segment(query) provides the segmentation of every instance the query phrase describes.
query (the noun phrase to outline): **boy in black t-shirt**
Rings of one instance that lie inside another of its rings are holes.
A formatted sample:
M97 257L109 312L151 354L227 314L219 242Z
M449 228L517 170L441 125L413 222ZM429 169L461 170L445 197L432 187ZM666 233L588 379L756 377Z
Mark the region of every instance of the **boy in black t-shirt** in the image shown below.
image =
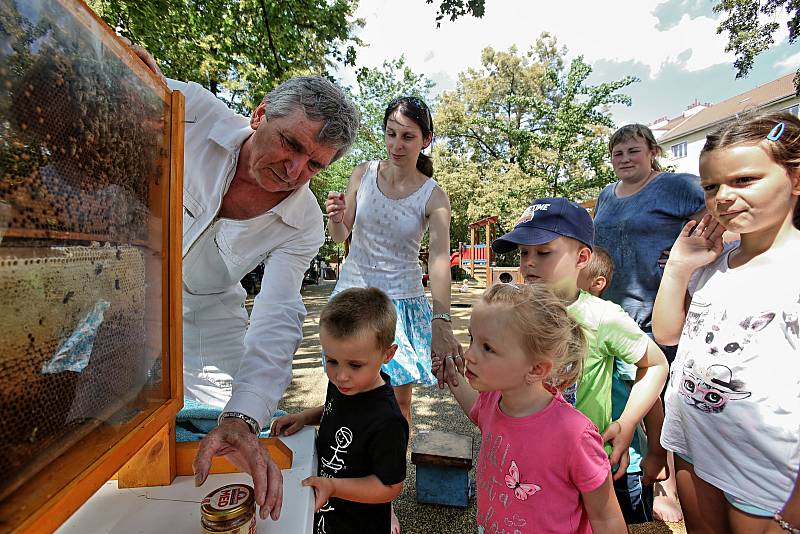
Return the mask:
M314 528L315 534L368 533L389 533L390 527L391 501L401 493L406 473L406 451L409 434L408 425L397 404L388 376L381 371L381 365L391 361L397 348L394 342L396 315L394 305L384 292L374 288L352 288L338 293L323 309L320 319L320 339L325 356L325 368L329 380L325 405L278 418L272 425L272 435L291 435L306 425L320 425L316 443L319 476L306 478L301 484L313 487L316 494Z

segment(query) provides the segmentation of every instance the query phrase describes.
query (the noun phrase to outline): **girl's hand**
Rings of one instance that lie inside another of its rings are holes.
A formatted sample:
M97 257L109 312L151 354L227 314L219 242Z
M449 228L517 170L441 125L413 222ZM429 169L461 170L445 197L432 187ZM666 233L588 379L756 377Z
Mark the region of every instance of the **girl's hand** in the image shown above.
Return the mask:
M346 207L345 197L344 193L334 191L330 191L325 203L326 213L331 221L335 223L342 223Z
M270 434L273 436L280 436L278 435L288 436L293 434L300 430L306 425L301 413L297 413L295 414L289 414L278 418L273 421L270 430Z
M635 430L635 425L630 428L619 419L610 423L602 435L603 443L611 442L612 448L612 452L609 459L611 466L618 465L618 468L613 476L613 480L617 480L626 474L630 459L629 456L629 448L632 441Z
M318 512L328 501L331 496L333 496L335 489L335 484L334 479L323 477L317 477L313 476L305 479L300 483L305 487L311 486L314 490L315 494L315 512Z
M432 370L439 380L439 386L443 387L444 382L448 382L455 387L458 383L457 377L452 376L452 373L448 373L446 367L442 364L448 357L452 356L456 357L453 362L460 372L463 372L463 349L454 336L451 323L443 320L434 320L432 323L432 342L431 346L432 360ZM445 373L439 372L444 368Z
M723 235L725 228L709 214L706 214L699 223L692 220L686 224L672 247L667 264L674 267L679 266L693 271L714 261L721 253L723 249Z
M648 485L669 479L669 470L666 451L657 453L650 450L641 461L640 466L643 473L643 477L642 484Z

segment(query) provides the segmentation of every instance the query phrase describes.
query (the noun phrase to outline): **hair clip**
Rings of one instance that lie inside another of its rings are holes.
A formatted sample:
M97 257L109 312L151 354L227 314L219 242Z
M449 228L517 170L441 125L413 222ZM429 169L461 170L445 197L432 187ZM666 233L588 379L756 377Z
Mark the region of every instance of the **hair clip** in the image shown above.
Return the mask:
M784 132L785 128L785 122L778 122L775 126L769 133L766 137L769 140L774 142L778 141Z

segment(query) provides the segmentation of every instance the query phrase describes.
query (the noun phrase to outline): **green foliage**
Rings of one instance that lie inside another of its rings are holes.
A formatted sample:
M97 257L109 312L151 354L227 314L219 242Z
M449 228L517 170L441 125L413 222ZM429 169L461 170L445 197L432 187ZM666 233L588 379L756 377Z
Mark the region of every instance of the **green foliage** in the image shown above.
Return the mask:
M354 31L365 23L361 20L350 22L358 0L305 0L293 2L264 0L88 0L89 5L113 28L117 28L122 35L143 46L156 58L165 75L176 79L197 81L236 110L248 114L268 91L283 80L298 74L314 73L325 74L334 64L355 65L355 45L362 44L354 35Z
M436 177L450 196L453 207L452 242L468 240L468 223L489 215L499 215L501 228L510 228L532 198L544 196L564 196L576 200L583 200L596 194L602 186L614 180L613 172L605 160L607 139L614 125L606 107L614 103L630 104L630 99L618 92L636 80L630 76L614 82L596 85L585 84L592 69L578 56L566 70L562 61L567 49L558 46L555 38L545 32L527 52L521 53L514 47L505 52L487 48L482 52L482 69L471 69L460 75L456 89L441 96L436 118L446 140L435 153Z
M789 43L794 43L800 33L800 0L722 0L713 7L715 13L725 13L727 17L717 28L717 34L728 32L729 40L725 50L735 52L736 58L734 63L737 78L745 77L752 68L755 57L774 43L773 35L780 25L774 20L778 11L783 10L789 17L787 24L789 35ZM800 95L800 68L793 80Z
M484 7L485 0L442 0L439 6L436 18L437 28L441 26L441 20L448 16L450 21L454 21L459 17L469 14L477 18L483 18L485 5ZM432 4L435 0L426 0L426 4Z

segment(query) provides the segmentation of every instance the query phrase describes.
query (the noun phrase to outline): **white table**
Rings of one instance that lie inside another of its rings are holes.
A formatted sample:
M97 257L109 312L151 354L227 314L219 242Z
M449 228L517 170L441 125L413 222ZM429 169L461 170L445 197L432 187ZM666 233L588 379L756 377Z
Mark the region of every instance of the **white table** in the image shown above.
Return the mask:
M200 501L214 489L230 483L244 483L252 485L252 480L248 474L210 475L202 487L195 487L193 477L177 477L170 486L127 489L118 489L116 480L107 482L71 517L57 530L57 534L151 534L155 532L168 532L172 534L197 534L200 530ZM316 474L315 428L307 426L295 435L280 438L293 452L292 469L282 471L284 483L283 504L280 518L276 523L270 519L258 521L258 534L274 534L283 533L310 534L313 530L313 489L300 484L303 479Z

